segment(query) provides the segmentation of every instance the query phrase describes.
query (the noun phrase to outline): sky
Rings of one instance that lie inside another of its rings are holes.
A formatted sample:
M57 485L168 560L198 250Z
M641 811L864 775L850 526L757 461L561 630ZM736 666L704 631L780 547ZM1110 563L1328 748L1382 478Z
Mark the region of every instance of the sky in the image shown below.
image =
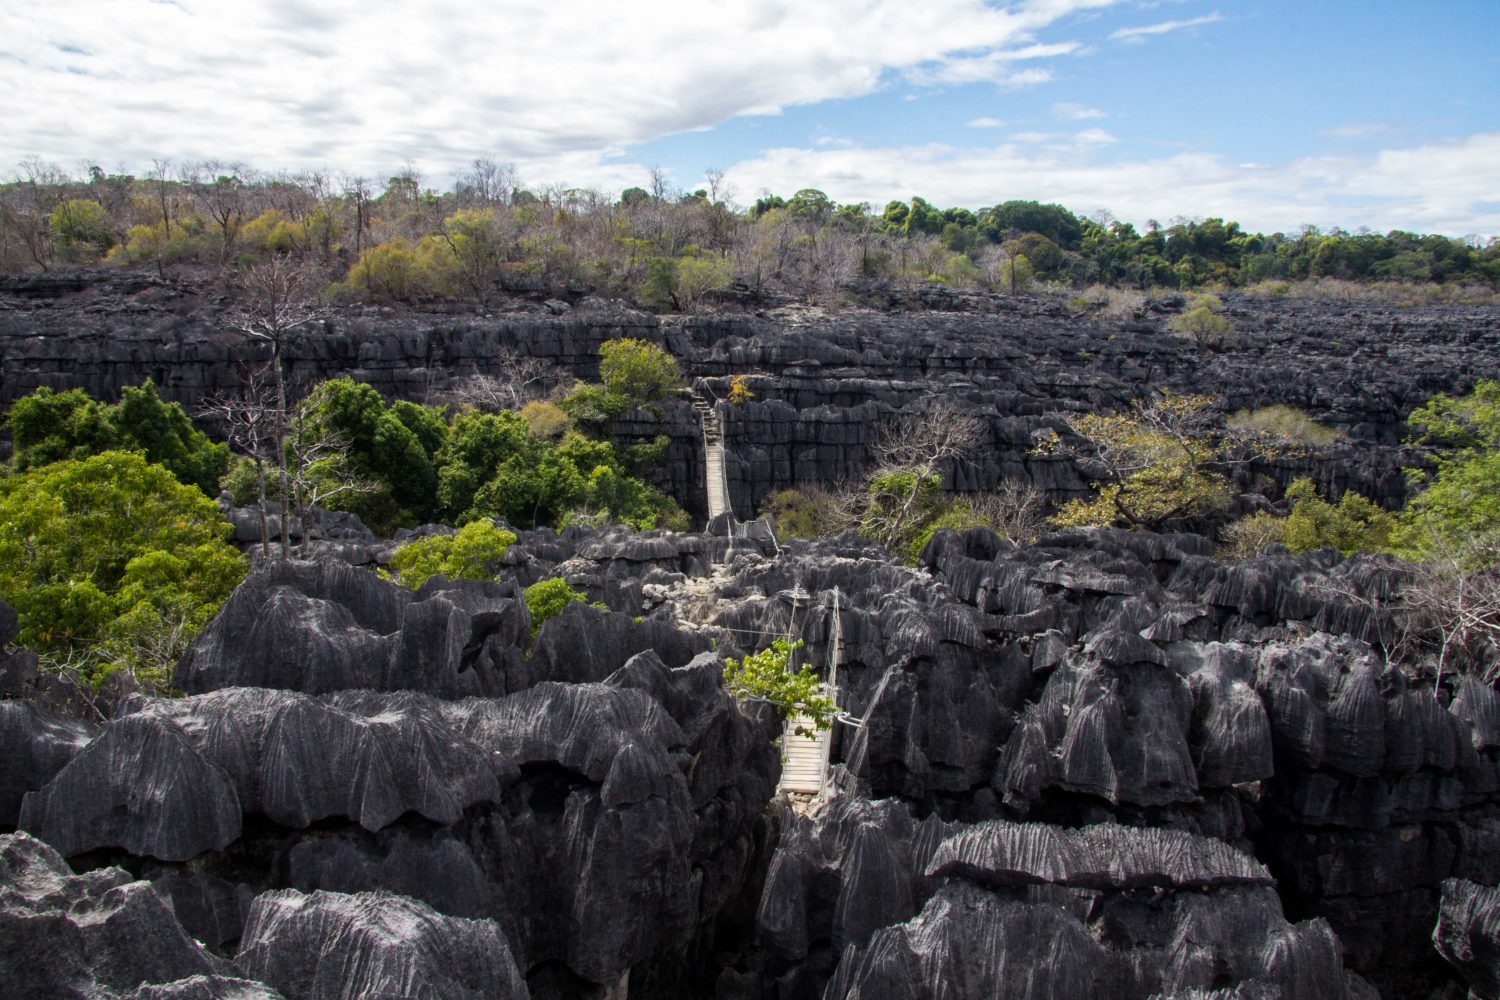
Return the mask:
M1029 198L1137 223L1218 216L1266 233L1312 226L1500 237L1500 0L655 0L643 4L581 0L0 0L0 175L11 176L31 156L81 175L89 163L142 175L156 160L237 162L262 171L318 171L377 182L410 165L430 188L444 189L478 157L512 164L528 186L644 187L653 168L684 191L702 187L712 169L734 203L816 187L840 203L924 197L934 205L976 207Z

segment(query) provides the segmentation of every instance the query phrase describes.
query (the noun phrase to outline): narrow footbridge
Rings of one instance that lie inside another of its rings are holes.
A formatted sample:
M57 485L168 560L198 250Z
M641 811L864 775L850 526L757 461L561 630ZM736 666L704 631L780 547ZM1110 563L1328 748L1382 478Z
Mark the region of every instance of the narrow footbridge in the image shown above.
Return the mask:
M826 794L834 722L856 725L861 724L840 713L824 728L818 729L811 717L801 713L792 713L785 722L781 746L783 762L779 791L821 797ZM827 675L821 686L822 692L838 702L838 669L843 651L839 591L835 588L829 632ZM799 734L798 729L810 731L812 735Z
M712 402L700 391L695 389L691 398L693 407L700 417L705 449L705 480L708 516L711 520L723 514L732 512L727 479L722 415L717 404Z

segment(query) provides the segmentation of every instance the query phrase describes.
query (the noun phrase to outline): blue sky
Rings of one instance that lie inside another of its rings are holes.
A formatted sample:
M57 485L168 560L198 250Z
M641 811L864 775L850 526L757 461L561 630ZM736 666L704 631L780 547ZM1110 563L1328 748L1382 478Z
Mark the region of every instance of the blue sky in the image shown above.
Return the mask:
M143 172L153 159L238 161L263 170L314 170L382 179L409 162L439 188L478 156L514 163L524 182L621 189L660 167L684 190L700 186L706 169L721 169L737 201L814 186L840 201L883 202L918 194L939 205L981 206L1010 198L1034 198L1135 221L1219 215L1265 231L1315 225L1500 236L1500 0L1303 0L1020 0L1011 4L973 0L660 0L648 6L575 0L507 0L482 9L468 0L339 0L312 5L291 0L9 0L0 11L0 90L9 96L0 167L33 155L76 171L84 162Z

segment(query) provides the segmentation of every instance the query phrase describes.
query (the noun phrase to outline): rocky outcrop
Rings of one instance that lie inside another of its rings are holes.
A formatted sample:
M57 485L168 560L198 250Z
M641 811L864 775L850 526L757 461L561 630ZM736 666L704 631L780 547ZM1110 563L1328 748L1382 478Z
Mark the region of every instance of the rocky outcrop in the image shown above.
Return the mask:
M283 353L294 379L305 384L347 374L390 396L426 401L464 375L495 372L503 357L518 355L550 361L578 377L596 377L599 343L623 335L663 344L720 399L731 375L746 374L756 399L725 413L726 472L735 511L745 518L778 488L846 480L862 472L882 418L938 395L970 409L989 423L990 444L971 462L947 471L953 487L973 491L1021 477L1056 495L1076 494L1088 484L1071 463L1031 454L1034 433L1052 424L1051 413L1118 407L1161 386L1216 395L1230 410L1276 403L1294 405L1345 431L1354 445L1319 461L1283 464L1276 474L1311 473L1332 493L1352 488L1388 503L1405 496L1399 443L1404 416L1438 391L1463 392L1479 373L1500 369L1500 324L1492 308L1443 306L1407 308L1228 295L1226 313L1238 333L1236 344L1211 352L1171 336L1164 326L1178 306L1164 302L1136 318L1116 320L1074 315L1056 298L945 294L943 311L804 310L662 318L591 300L557 315L536 311L484 313L347 309L289 337ZM150 378L167 397L188 403L233 388L239 369L261 358L261 347L229 332L222 318L228 306L213 290L114 269L0 280L0 405L41 386L81 386L104 398ZM673 441L653 480L701 516L706 512L702 431L691 405L682 400L620 422L617 431L630 438L667 434Z
M281 995L262 985L233 978L231 966L206 951L181 928L170 907L148 883L137 881L120 868L104 868L75 876L54 849L25 834L0 835L0 976L8 996L118 1000L148 1000L203 997L218 1000L273 1000Z
M1107 825L1068 830L1042 824L917 822L899 803L838 799L816 818L789 818L763 891L758 926L760 996L892 997L989 996L1145 997L1227 987L1286 997L1364 997L1365 985L1342 968L1336 937L1322 919L1293 925L1284 918L1269 876L1253 859L1217 841L1182 833Z
M184 661L179 676L207 693L181 698L135 700L98 730L53 719L27 705L0 703L2 732L20 760L40 763L5 786L20 797L19 823L69 856L108 859L151 881L190 933L289 996L366 996L388 986L426 996L592 996L618 987L633 967L669 966L743 893L761 837L757 831L777 770L767 729L741 712L719 683L724 666L706 637L577 604L544 628L529 658L530 624L516 585L433 582L414 594L343 562L266 564L245 582ZM504 696L460 698L467 685ZM343 965L363 971L327 979Z
M307 895L288 890L264 893L254 903L236 963L249 974L272 985L288 996L352 1000L376 997L417 997L447 1000L524 1000L530 995L499 928L491 921L446 917L411 899L380 893L339 894L319 892Z
M1462 974L1470 989L1469 995L1476 1000L1494 1000L1500 996L1500 889L1490 888L1467 881L1455 879L1443 882L1440 916L1432 937L1437 951Z

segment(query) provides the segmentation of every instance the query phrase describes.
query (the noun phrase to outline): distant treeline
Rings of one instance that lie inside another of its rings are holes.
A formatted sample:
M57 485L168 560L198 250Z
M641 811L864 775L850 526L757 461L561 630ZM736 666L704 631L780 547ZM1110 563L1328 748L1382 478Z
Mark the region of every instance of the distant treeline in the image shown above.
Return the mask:
M633 187L614 195L584 188L523 188L511 167L480 159L448 192L431 190L409 169L380 182L318 174L260 174L235 165L158 163L147 176L109 174L94 166L81 179L35 161L24 163L16 179L0 186L0 271L46 270L60 263L129 263L166 269L180 264L232 266L276 254L295 255L324 270L333 297L409 302L449 299L482 302L509 289L563 288L628 299L648 307L687 310L725 296L758 299L777 294L826 303L859 276L903 286L928 281L1011 294L1037 285L1196 289L1315 279L1461 288L1487 294L1500 286L1500 242L1417 234L1303 230L1297 234L1245 232L1236 222L1213 218L1136 227L1101 214L1084 218L1059 205L1012 199L984 209L938 208L919 197L889 203L878 212L868 204L838 204L818 189L761 198L745 209L733 207L716 172L695 192L675 191L657 171L649 188Z

